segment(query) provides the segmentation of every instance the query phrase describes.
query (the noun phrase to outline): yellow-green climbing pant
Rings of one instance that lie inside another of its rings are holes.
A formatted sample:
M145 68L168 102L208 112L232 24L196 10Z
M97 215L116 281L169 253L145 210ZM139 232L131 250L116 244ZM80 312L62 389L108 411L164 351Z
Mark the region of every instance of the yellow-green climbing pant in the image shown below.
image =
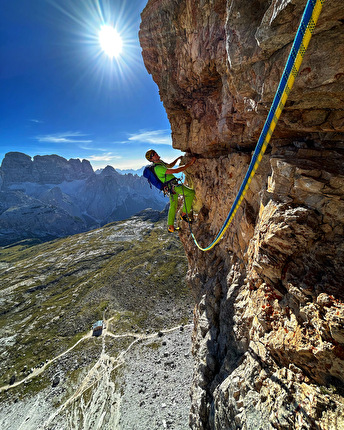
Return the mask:
M183 198L184 202L182 209L182 212L186 213L190 213L192 205L193 200L196 192L192 189L184 185L177 185L175 189L176 194L170 194L170 206L168 214L168 225L174 225L175 215L177 210L178 202L178 198L180 194Z

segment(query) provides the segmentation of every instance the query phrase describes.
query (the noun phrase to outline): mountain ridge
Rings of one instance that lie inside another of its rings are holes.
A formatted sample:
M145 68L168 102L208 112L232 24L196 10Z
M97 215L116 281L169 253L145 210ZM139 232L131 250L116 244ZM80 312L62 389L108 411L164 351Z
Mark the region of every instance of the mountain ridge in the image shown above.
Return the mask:
M32 159L28 155L17 152L6 153L0 168L0 245L6 245L23 239L36 237L46 240L88 230L114 221L128 218L146 208L162 210L167 202L155 189L151 189L144 178L132 175L121 175L113 167L108 166L99 174L95 174L88 160L65 159L56 155L36 156Z

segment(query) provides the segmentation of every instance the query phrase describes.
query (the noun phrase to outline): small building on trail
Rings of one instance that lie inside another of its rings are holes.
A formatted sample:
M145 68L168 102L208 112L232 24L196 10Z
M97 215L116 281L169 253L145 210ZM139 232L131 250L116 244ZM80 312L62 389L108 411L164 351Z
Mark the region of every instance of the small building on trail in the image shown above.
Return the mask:
M102 334L103 328L103 322L104 321L100 320L93 324L92 329L93 333L91 334L94 336L100 336Z

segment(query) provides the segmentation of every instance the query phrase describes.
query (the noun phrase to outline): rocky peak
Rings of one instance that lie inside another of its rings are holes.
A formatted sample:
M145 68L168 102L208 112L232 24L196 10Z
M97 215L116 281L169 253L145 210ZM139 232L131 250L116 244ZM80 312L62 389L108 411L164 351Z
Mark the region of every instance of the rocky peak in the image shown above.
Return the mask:
M32 159L28 155L18 152L10 152L5 155L1 165L0 170L4 185L9 185L13 183L28 182L34 182L42 184L59 184L65 181L71 181L79 179L86 179L94 174L91 163L87 160L72 159L68 160L57 155L49 155L41 156L37 155Z
M108 165L101 171L100 175L103 176L115 176L119 177L120 175L113 167Z
M324 2L323 10L296 80L266 153L233 222L223 239L211 252L203 253L196 248L186 230L181 235L189 262L189 281L196 298L195 314L194 353L198 363L194 373L190 422L192 429L331 428L331 421L339 428L344 426L344 400L341 388L344 381L344 307L343 303L344 159L344 59L340 51L344 41L344 7L342 1ZM171 124L174 147L198 156L198 160L188 171L188 181L195 189L197 218L192 230L202 246L207 246L220 230L239 189L275 93L305 5L305 1L191 0L173 1L149 0L142 14L140 37L145 65L155 81Z
M10 152L5 155L0 168L1 175L5 183L16 182L21 182L30 181L33 177L32 169L33 167L33 163L31 157L23 153L17 152Z

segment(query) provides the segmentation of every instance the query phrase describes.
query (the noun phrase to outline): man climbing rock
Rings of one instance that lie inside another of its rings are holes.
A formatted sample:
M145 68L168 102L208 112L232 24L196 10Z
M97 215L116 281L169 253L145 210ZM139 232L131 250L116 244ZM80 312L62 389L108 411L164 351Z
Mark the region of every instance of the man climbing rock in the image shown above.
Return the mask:
M177 180L173 174L185 171L188 167L192 166L196 160L195 156L185 165L174 168L175 164L183 157L179 157L170 163L166 163L160 159L160 157L154 150L150 149L146 154L146 159L154 164L154 170L157 177L159 178L161 182L169 184L170 207L168 214L168 231L172 233L177 230L174 226L174 222L178 204L178 197L179 195L183 196L184 202L181 214L181 219L187 222L191 222L190 214L193 200L195 195L195 191L188 187L181 184L179 186Z

